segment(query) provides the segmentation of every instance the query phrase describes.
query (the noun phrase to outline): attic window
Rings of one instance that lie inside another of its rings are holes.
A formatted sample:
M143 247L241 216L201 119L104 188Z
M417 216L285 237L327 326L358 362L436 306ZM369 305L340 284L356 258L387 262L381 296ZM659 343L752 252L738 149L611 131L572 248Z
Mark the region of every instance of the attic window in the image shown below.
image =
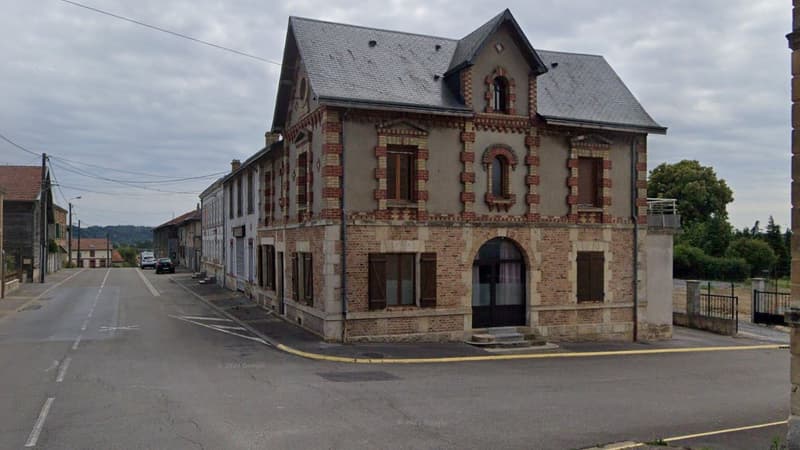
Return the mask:
M506 78L501 76L499 76L493 79L493 102L492 107L495 112L502 113L508 112L508 82Z
M505 49L502 43L498 42L499 43L496 43L494 47L498 54L502 53Z
M375 47L377 44L378 43L374 40L370 40L368 43L369 47Z

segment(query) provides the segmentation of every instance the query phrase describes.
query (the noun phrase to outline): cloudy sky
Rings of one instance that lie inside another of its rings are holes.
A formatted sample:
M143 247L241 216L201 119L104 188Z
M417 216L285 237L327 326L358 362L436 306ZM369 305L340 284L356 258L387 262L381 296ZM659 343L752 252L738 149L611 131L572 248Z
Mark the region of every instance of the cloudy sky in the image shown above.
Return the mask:
M790 0L662 0L657 2L634 0L532 0L498 3L488 10L486 1L371 1L304 0L276 2L260 0L219 1L205 0L78 0L87 5L275 61L281 60L288 16L292 15L456 38L463 36L508 6L536 49L603 54L654 118L669 129L668 135L650 137L649 166L691 158L711 166L733 187L735 200L729 208L732 223L739 228L773 215L780 224L789 224L789 52L785 37L792 25ZM2 0L4 13L0 17L0 133L31 150L53 155L54 172L61 188L56 194L61 205L74 196L77 214L84 223L157 225L196 206L197 194L236 158L244 159L263 146L263 134L271 124L279 66L229 53L102 15L58 0ZM0 164L38 164L38 158L0 141ZM164 181L209 175L202 179L173 182Z

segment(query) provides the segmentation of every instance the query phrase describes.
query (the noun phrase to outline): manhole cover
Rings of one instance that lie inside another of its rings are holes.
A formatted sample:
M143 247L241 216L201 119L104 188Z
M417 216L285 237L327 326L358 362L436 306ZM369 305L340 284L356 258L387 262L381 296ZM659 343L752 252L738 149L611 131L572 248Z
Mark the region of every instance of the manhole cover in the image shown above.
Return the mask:
M42 305L40 304L31 304L33 305L25 306L27 307L21 309L20 311L39 310L38 309L42 308Z
M319 376L329 381L336 382L355 382L378 381L386 381L400 379L397 377L389 373L381 371L364 371L362 372L334 372L318 373Z

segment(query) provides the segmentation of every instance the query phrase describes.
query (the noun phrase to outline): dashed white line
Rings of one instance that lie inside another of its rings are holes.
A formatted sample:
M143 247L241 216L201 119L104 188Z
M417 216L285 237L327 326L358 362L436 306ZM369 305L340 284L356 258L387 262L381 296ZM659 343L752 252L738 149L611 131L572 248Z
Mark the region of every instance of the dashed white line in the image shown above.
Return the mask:
M81 331L86 331L86 330L88 326L89 319L87 318L83 323L81 327Z
M82 338L82 334L78 336L72 347L72 350L77 350L77 349Z
M148 289L154 297L156 297L160 296L160 294L146 278L142 272L138 267L136 270L138 274Z
M25 447L31 447L35 446L37 442L43 426L48 414L52 404L54 400L54 397L48 397L43 406L31 432L25 445Z
M66 357L62 364L57 376L56 381L57 382L59 383L63 381L64 377L69 366L71 361L71 357Z
M108 277L110 273L110 268L109 268L106 273L101 283L100 289L101 291L104 287Z

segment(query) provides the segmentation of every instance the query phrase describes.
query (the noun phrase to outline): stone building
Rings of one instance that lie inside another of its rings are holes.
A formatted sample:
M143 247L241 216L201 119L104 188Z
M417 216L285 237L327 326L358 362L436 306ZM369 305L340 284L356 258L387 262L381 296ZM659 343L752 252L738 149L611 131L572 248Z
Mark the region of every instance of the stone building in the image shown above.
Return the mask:
M201 213L198 207L158 226L153 229L154 254L156 258L170 258L175 265L184 267L192 271L199 270L201 257L200 253L202 249L201 232Z
M650 117L602 56L535 50L508 9L460 40L291 17L289 21L271 135L284 137L261 152L252 172L261 186L258 226L258 274L253 291L259 302L328 340L458 340L476 328L525 325L549 340L625 340L671 336L671 295L649 304L647 284L649 255L671 254L671 238L652 240L647 231L647 134L667 131ZM650 245L670 246L662 252L647 252Z

